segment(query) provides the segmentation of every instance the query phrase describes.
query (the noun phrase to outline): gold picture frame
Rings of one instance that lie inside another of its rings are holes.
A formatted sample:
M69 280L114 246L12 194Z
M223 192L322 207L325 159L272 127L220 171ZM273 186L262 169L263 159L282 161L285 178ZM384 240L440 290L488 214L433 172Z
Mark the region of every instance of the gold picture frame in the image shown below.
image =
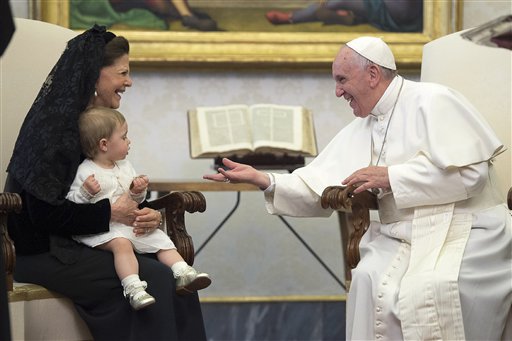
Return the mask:
M167 67L205 69L225 68L234 69L329 69L333 58L341 45L352 39L362 35L362 33L342 33L297 32L289 33L261 32L191 32L116 30L116 34L125 36L130 42L131 47L130 58L132 65L147 67ZM421 64L422 50L424 45L432 40L455 31L459 25L461 6L461 0L450 1L432 0L424 0L423 33L396 33L378 32L378 36L382 37L390 46L394 53L399 69L419 69ZM69 28L69 0L49 1L33 0L39 9L41 20ZM377 34L374 32L367 35Z

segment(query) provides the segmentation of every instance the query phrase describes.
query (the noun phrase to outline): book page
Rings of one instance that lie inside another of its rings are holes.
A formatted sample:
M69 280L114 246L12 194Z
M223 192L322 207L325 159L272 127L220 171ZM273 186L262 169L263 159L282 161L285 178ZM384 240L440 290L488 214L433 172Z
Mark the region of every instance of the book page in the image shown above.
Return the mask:
M201 148L203 153L220 152L241 149L252 149L252 139L250 129L250 123L248 120L248 107L244 105L231 105L219 107L197 107L197 116Z
M255 105L251 107L251 119L253 131L253 143L255 148L266 146L270 146L277 148L301 151L303 144L303 130L302 126L303 118L303 108L299 106L287 106L263 104L259 105Z
M313 116L311 111L307 109L304 109L303 114L302 122L303 134L303 155L308 156L317 156L318 154L316 136L315 132Z

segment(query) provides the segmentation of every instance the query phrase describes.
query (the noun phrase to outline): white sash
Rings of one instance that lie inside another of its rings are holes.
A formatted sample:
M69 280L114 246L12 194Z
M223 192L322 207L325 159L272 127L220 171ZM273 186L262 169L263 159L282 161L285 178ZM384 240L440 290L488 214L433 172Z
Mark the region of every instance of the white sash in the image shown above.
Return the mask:
M402 280L399 296L400 317L402 324L402 331L405 340L465 340L458 284L458 276L464 251L470 232L472 224L472 214L454 214L454 203L444 205L424 207L415 209L412 226L411 254L409 267Z

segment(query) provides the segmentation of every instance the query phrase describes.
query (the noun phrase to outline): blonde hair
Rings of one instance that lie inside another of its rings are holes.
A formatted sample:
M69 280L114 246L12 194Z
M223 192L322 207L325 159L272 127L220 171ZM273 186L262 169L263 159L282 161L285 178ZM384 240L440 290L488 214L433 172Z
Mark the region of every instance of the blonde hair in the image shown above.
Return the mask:
M99 151L99 141L104 138L110 138L118 125L123 125L126 121L124 116L118 111L110 108L102 107L92 107L82 112L78 120L79 127L80 139L82 150L86 157L90 158L94 158Z

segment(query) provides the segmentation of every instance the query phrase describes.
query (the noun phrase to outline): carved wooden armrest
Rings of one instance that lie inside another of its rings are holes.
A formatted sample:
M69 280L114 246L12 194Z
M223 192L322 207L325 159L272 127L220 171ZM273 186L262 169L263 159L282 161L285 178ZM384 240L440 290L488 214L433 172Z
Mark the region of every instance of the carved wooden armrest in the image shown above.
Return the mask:
M1 252L3 252L3 259L5 263L6 278L7 282L6 284L8 292L13 290L13 274L15 263L15 251L13 242L8 235L7 226L7 217L8 213L21 211L22 205L21 197L15 193L0 193L0 222L1 244Z
M191 236L187 233L185 225L185 212L193 213L196 212L204 212L206 208L206 200L202 193L195 191L185 191L183 192L172 192L154 200L148 202L148 207L158 210L163 210L166 226L166 232L174 243L178 251L183 258L189 265L193 265L194 259L194 248Z
M348 218L349 222L353 227L353 231L349 236L346 249L346 259L347 263L350 268L355 268L360 259L359 250L359 243L362 237L368 228L370 223L370 218L369 209L378 209L378 204L376 195L368 191L364 191L354 195L353 191L356 187L336 186L329 186L323 192L321 198L321 206L326 209L329 208L348 213Z

